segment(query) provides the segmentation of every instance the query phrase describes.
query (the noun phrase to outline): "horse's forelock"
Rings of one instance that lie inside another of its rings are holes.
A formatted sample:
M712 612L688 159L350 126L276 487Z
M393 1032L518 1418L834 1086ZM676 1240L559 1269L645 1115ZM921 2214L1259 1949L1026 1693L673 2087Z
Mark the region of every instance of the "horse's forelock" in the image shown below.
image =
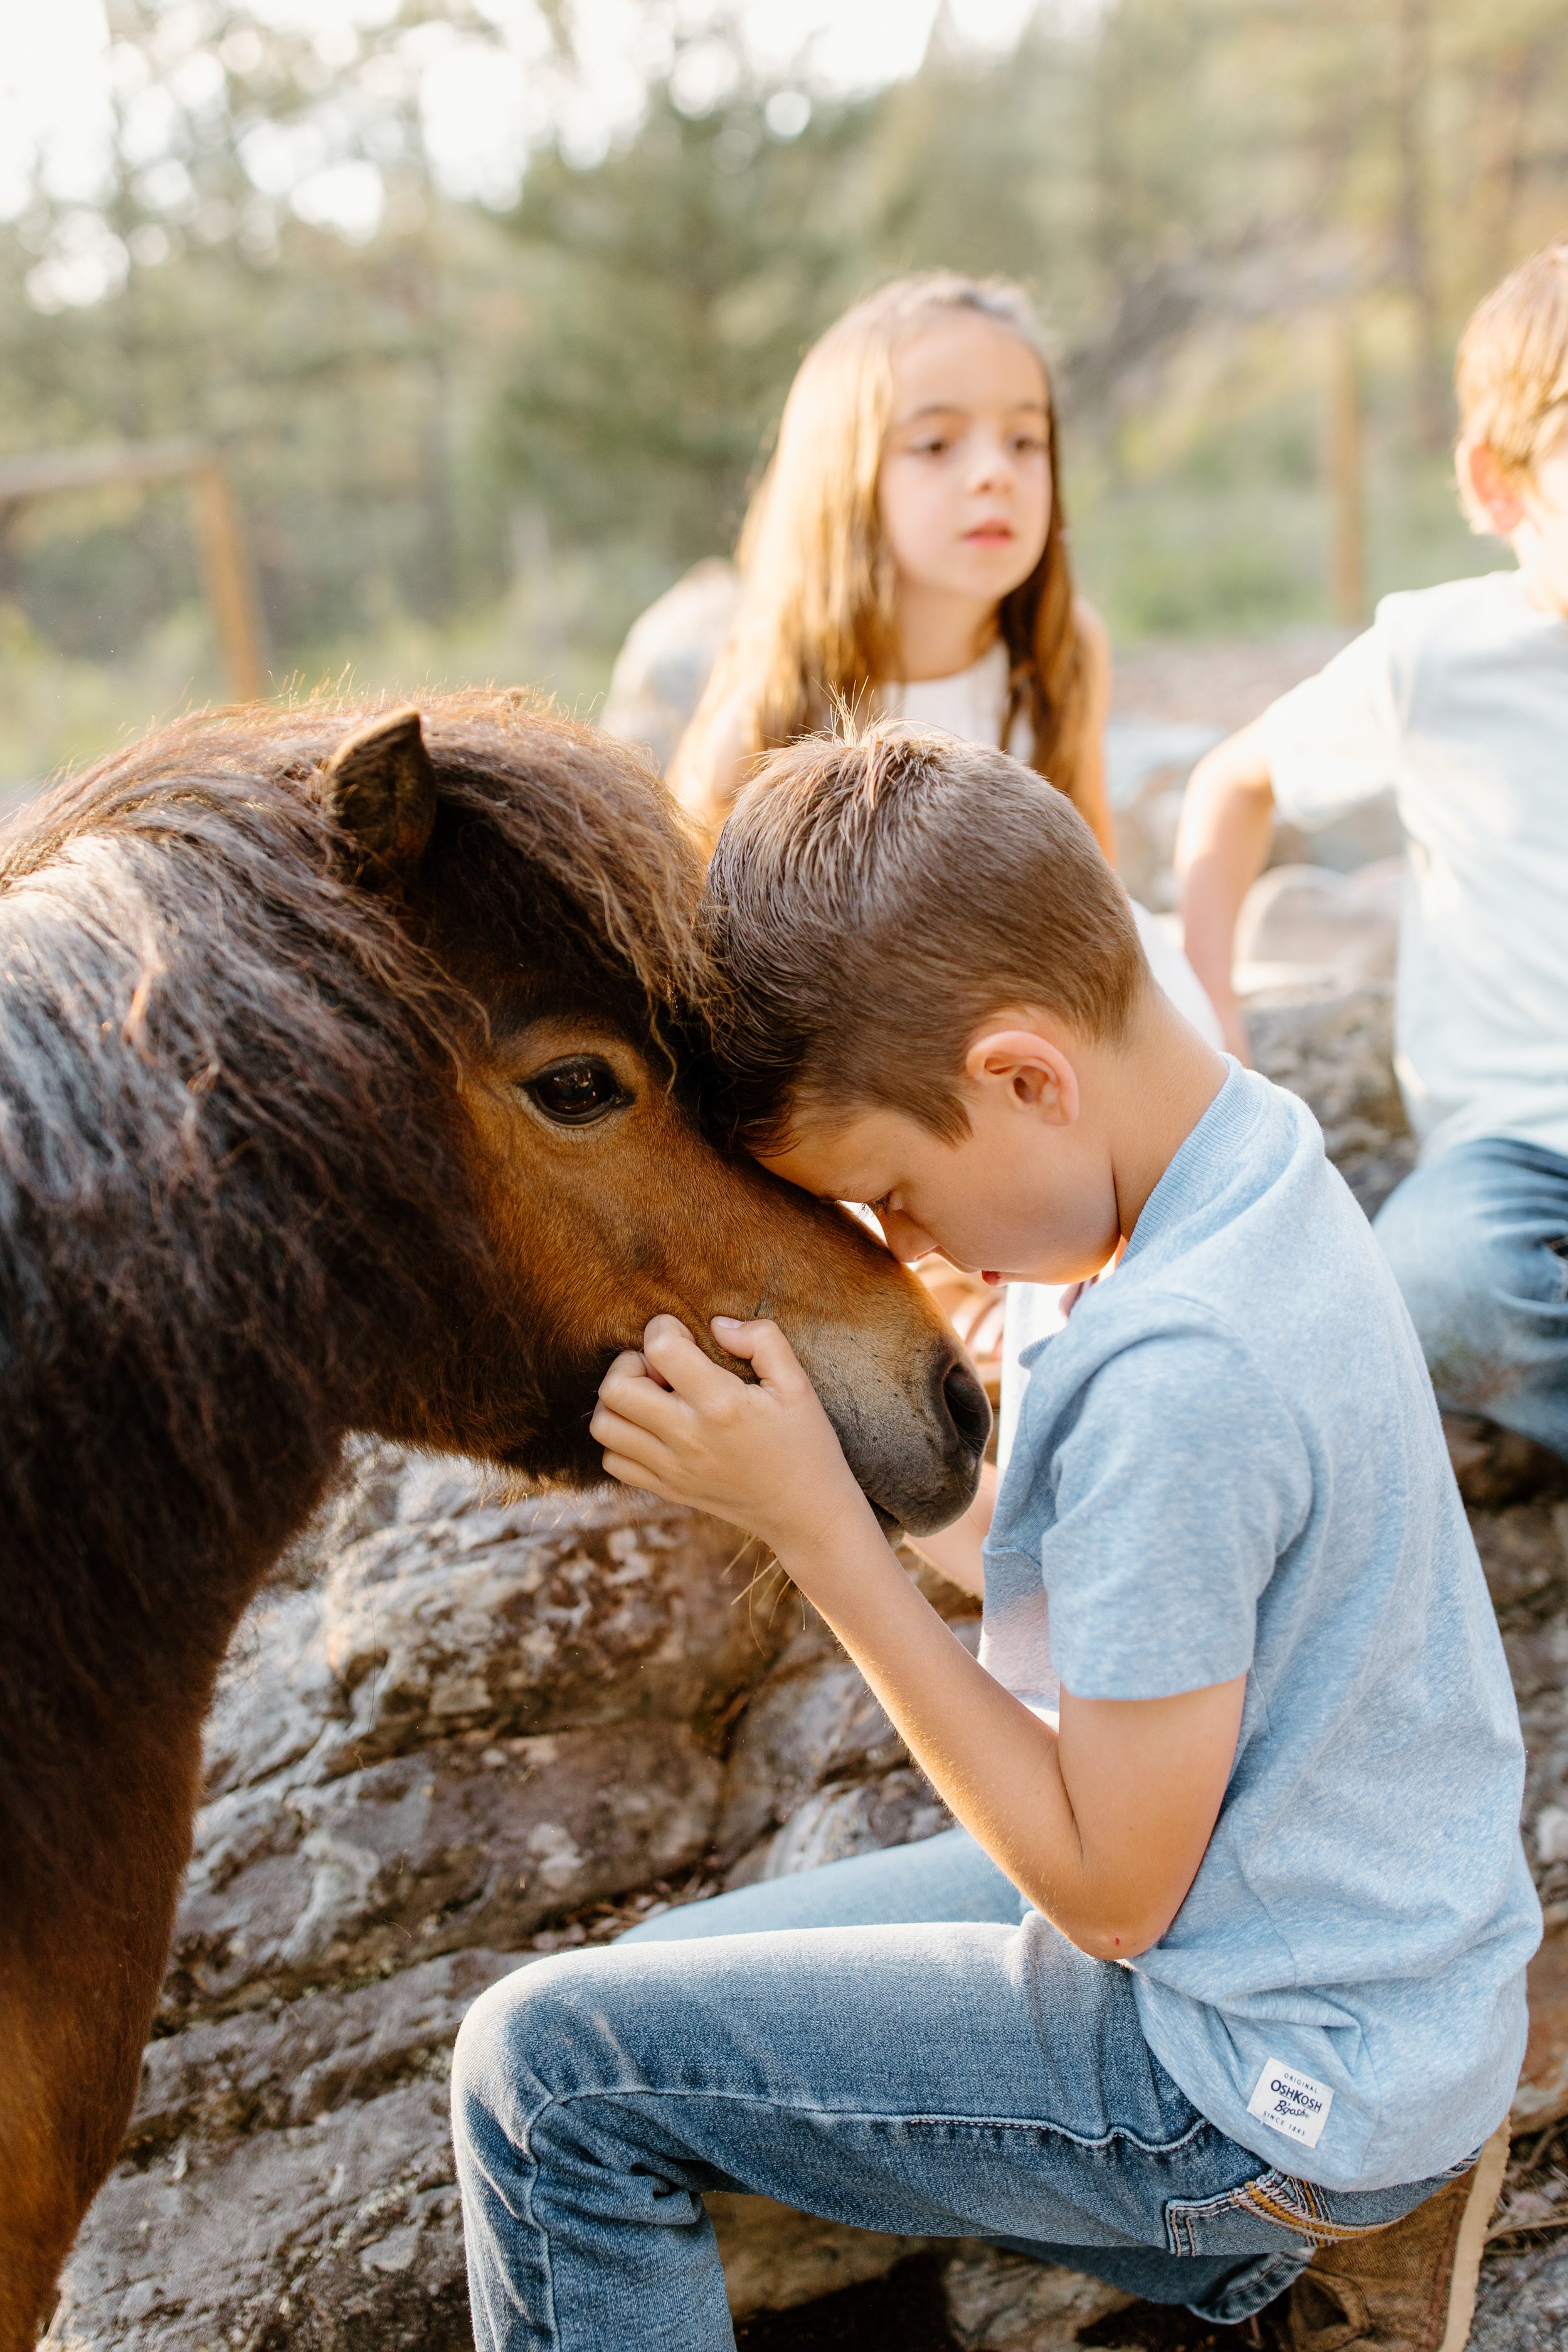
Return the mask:
M419 700L441 797L487 835L479 887L495 899L498 915L552 898L585 957L641 997L654 1030L701 1003L707 982L691 925L702 869L688 822L645 757L517 690L469 689ZM367 700L319 698L281 710L265 708L190 713L52 788L0 832L0 888L48 863L85 833L202 831L205 808L237 845L247 835L275 847L286 836L317 877L330 872L331 839L315 781L343 738L394 702L387 697ZM333 909L340 924L358 919L368 948L384 929L374 902L353 891Z
M695 842L682 816L647 761L623 746L573 723L531 712L512 713L499 743L487 712L477 719L435 707L426 730L443 797L485 827L496 894L504 901L513 886L552 898L583 950L633 984L656 1025L661 1013L688 1012L701 996L702 974L693 920L702 871Z

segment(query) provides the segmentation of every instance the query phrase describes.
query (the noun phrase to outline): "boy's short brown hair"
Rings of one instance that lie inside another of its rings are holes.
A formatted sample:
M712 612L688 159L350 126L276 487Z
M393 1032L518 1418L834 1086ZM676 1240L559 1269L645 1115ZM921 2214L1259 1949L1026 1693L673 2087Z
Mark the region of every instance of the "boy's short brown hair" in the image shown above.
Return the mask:
M1508 471L1529 474L1568 426L1568 239L1559 239L1529 257L1479 303L1463 332L1456 365L1456 388L1464 440L1486 444Z
M772 755L737 802L714 851L701 910L721 986L717 1027L736 1135L753 1150L783 1146L796 1111L834 1118L878 1107L904 1112L950 1141L969 1132L960 1091L964 1054L985 1016L1007 1005L1040 1006L1096 1041L1122 1035L1149 977L1126 895L1083 820L1061 793L1005 753L901 723L874 725L853 740L804 738Z

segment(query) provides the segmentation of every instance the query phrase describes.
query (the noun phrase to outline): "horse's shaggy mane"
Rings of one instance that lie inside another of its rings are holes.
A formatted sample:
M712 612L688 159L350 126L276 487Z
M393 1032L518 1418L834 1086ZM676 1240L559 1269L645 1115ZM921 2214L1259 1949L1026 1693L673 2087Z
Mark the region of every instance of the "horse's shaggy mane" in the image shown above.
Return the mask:
M132 1704L156 1712L154 1673L187 1688L194 1660L182 1628L211 1623L192 1588L228 1559L237 1584L284 1540L329 1475L365 1352L451 1313L483 1248L451 1135L452 1066L484 1018L479 1001L436 955L436 925L464 908L472 974L522 939L531 953L512 984L529 1003L616 1001L644 1034L683 1029L699 992L690 920L700 870L654 776L636 757L511 694L463 693L423 706L439 803L432 844L407 907L355 883L321 802L320 772L337 744L381 706L329 702L187 718L43 793L10 824L0 851L0 1778L30 1790L26 1818L9 1823L34 1850L51 1834L48 1759L127 1704L122 1658L147 1659Z

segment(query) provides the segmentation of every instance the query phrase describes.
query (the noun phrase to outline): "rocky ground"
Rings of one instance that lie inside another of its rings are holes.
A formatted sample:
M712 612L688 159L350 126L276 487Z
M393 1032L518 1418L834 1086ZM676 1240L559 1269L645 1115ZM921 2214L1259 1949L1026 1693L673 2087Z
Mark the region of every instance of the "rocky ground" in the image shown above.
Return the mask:
M227 1672L209 1737L207 1792L161 2015L123 2159L86 2223L47 2340L59 2352L458 2351L469 2338L445 2095L452 2042L466 2004L500 1974L707 1891L932 1834L947 1818L826 1629L713 1522L622 1497L510 1498L482 1471L364 1446L336 1499L248 1616ZM1450 1436L1512 1663L1531 1753L1525 1829L1552 1927L1535 1981L1535 2034L1518 2113L1519 2151L1483 2280L1477 2352L1527 2352L1568 2342L1568 2161L1556 2136L1568 2105L1568 1481L1547 1457L1475 1424ZM1178 2319L1151 2337L1147 2315L1089 2280L971 2245L937 2247L827 2227L754 2198L711 2200L745 2352L845 2346L1052 2348L1075 2342L1194 2342L1207 2333ZM1323 986L1254 1001L1254 1037L1260 1063L1313 1103L1336 1158L1370 1213L1411 1162L1389 1064L1388 988ZM928 1580L931 1598L959 1625L973 1603Z

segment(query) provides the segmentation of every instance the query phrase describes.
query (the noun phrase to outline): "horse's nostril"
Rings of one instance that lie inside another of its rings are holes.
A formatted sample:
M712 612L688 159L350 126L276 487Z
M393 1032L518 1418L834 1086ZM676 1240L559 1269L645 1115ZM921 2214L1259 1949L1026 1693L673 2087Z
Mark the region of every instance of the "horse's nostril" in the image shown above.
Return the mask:
M989 1402L979 1381L963 1363L956 1362L950 1367L942 1382L942 1396L949 1417L961 1441L976 1454L983 1452L991 1433L992 1414Z

